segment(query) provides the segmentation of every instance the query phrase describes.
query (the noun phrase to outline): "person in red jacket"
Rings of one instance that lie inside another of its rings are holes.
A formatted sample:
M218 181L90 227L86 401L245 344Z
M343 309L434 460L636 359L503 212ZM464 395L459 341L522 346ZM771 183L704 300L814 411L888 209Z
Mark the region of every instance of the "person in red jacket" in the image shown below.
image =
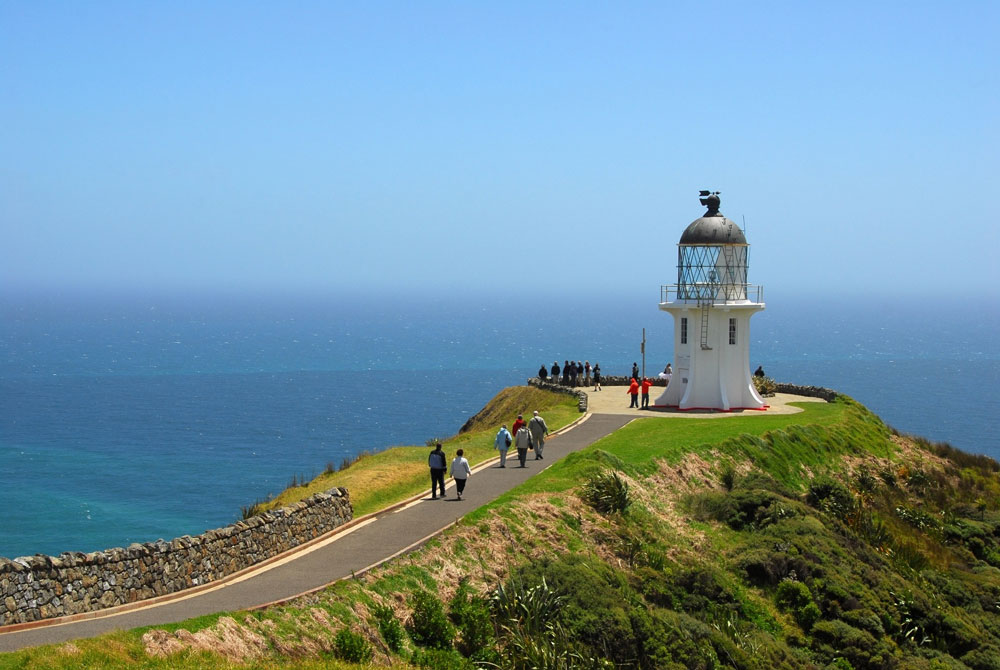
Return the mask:
M516 436L518 431L521 427L526 425L526 423L523 419L523 415L519 414L511 429L511 435Z
M630 408L634 407L635 408L639 407L638 401L639 387L639 383L634 376L631 380L630 385L627 392L631 397L631 402L629 406Z
M649 390L653 383L649 378L644 378L641 384L642 397L641 406L643 408L649 408Z

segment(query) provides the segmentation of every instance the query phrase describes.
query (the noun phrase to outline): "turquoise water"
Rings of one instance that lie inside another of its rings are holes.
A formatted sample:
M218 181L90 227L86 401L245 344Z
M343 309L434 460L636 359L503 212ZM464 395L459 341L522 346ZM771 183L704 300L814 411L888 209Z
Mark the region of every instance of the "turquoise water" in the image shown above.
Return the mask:
M501 299L474 303L404 299L215 300L6 297L0 299L0 481L12 511L0 523L0 556L86 551L202 532L234 521L244 505L282 490L293 478L307 478L358 453L452 434L502 387L522 382L542 364L571 357L600 362L606 374L626 374L637 354L645 326L648 370L659 370L670 357L672 320L656 310L656 292L648 301L551 300L540 309ZM811 307L771 295L767 310L752 320L751 358L777 380L833 387L865 403L896 428L998 458L1000 442L992 429L1000 406L1000 351L992 336L1000 324L995 306L971 311L967 305L932 312L918 302Z

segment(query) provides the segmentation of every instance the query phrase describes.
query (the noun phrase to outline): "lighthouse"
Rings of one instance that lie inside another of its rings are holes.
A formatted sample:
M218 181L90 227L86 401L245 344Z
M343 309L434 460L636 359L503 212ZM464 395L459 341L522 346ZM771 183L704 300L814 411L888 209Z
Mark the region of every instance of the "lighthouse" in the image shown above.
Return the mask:
M656 400L655 405L675 407L681 410L711 410L766 409L766 404L754 388L749 365L750 317L765 308L762 287L747 285L749 247L742 229L719 211L719 192L701 191L701 202L708 210L685 229L678 245L677 283L661 287L659 309L670 313L674 320L674 366L672 378L665 392Z

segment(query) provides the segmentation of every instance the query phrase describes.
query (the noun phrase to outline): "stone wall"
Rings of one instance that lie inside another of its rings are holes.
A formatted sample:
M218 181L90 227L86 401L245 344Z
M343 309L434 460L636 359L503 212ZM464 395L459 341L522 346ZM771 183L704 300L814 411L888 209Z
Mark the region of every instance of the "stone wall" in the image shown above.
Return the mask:
M542 381L537 377L527 379L527 385L546 390L575 396L578 400L578 410L582 413L586 413L588 406L588 397L582 388L576 388Z
M87 612L121 605L175 592L214 581L269 559L338 527L352 519L353 511L346 489L336 488L312 496L304 501L192 537L184 536L168 542L160 541L90 553L68 552L56 557L38 555L10 560L0 557L0 626Z
M838 392L828 388L813 386L806 386L784 383L776 383L775 388L775 392L811 397L816 397L831 402L839 395Z

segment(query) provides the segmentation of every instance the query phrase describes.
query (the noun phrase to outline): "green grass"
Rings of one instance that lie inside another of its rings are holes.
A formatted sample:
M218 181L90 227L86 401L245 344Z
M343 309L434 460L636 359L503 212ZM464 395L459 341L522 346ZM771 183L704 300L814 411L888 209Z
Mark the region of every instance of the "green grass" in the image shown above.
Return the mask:
M469 520L474 520L524 494L562 492L575 487L599 470L616 469L633 475L647 474L655 470L659 461L674 465L688 454L720 453L740 460L749 459L784 484L800 490L807 478L805 467L813 470L830 466L846 453L868 453L882 457L891 457L893 450L889 438L889 431L876 416L851 399L843 397L832 403L807 402L796 404L805 411L796 414L743 416L720 419L700 419L668 420L653 418L637 420L581 451L571 454L473 514Z

